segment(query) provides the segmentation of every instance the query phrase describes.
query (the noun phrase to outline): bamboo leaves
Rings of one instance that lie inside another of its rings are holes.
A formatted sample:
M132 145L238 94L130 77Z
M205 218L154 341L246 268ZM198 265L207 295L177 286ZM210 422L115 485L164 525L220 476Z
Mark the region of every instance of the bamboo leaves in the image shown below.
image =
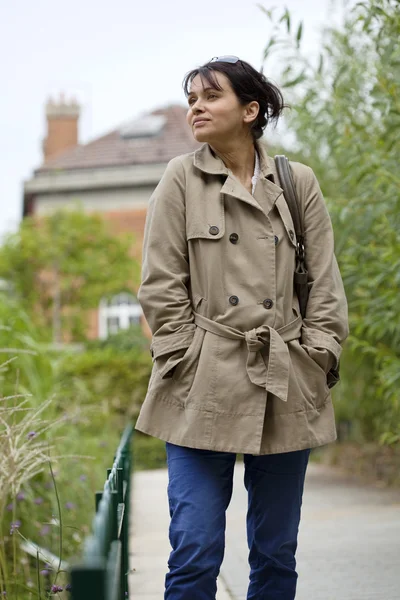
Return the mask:
M398 299L400 283L400 183L398 158L400 154L400 17L399 2L394 0L371 0L358 3L347 10L343 25L340 29L330 28L325 30L317 60L313 61L302 53L303 28L300 24L295 27L286 14L273 19L274 35L285 50L281 79L286 98L295 108L288 120L289 130L295 134L298 160L308 162L316 173L328 202L335 229L336 249L348 296L352 334L346 349L346 360L352 364L344 373L342 409L357 420L365 438L379 440L385 443L400 439L400 394L398 385L400 369L400 313ZM356 364L358 376L352 377Z

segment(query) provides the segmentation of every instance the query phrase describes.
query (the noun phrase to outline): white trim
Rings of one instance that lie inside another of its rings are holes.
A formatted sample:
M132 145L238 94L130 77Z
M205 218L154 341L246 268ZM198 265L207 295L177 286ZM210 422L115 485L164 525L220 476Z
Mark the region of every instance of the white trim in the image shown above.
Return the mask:
M102 298L99 305L99 311L98 315L99 321L99 339L105 339L110 335L122 329L129 329L132 320L139 322L143 313L141 308L135 297L130 293L122 292L110 298ZM110 322L110 319L117 320L113 327Z
M76 191L81 191L90 189L113 188L152 185L158 184L166 168L167 163L156 163L158 164L129 165L122 167L85 168L73 170L57 169L43 173L39 172L30 179L24 182L24 194L60 192L71 190Z

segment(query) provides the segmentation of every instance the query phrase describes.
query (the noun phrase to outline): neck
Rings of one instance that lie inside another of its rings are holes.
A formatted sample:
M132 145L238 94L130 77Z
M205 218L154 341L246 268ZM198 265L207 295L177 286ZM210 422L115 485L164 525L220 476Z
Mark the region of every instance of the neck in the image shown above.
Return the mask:
M228 143L223 143L209 144L214 152L224 163L227 168L236 176L241 180L245 180L248 178L253 176L255 161L255 145L253 139L250 137L246 137L245 139L228 141Z

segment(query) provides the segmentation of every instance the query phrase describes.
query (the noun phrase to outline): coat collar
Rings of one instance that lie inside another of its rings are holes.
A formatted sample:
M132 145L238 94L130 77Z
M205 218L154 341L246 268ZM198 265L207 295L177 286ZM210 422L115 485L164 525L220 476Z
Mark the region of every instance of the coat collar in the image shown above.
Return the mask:
M205 143L199 149L194 152L194 166L205 172L211 174L222 174L229 175L229 171L223 162L221 158L214 154L209 144ZM256 140L255 145L260 157L260 167L262 176L273 181L275 172L273 159L269 157L266 151L265 145Z
M229 194L243 201L268 214L274 205L282 190L275 182L277 176L274 159L268 156L265 145L257 140L255 143L260 159L260 168L261 174L256 186L254 197L233 177L230 171L219 157L212 152L211 147L207 144L203 144L198 150L194 152L194 166L206 173L217 175L226 175L227 177L221 189L221 193Z

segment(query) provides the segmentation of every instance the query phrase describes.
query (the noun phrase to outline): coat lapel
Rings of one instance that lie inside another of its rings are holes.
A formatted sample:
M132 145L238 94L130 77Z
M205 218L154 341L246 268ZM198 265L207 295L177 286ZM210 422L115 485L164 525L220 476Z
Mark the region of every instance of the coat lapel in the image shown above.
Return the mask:
M254 196L257 201L261 206L265 214L268 215L274 207L277 200L283 192L282 188L274 182L277 181L277 174L274 159L270 157L267 153L265 145L259 141L256 141L256 146L260 159L261 174L256 186Z
M254 197L249 193L239 181L234 178L230 171L226 167L221 159L213 153L209 145L205 144L198 149L194 154L194 165L204 172L217 175L226 175L226 179L221 189L221 193L232 196L252 206L268 215L274 206L277 199L283 192L281 188L273 182L276 177L275 163L273 159L269 157L263 144L257 141L256 147L260 157L260 163L261 173L255 189Z
M221 189L221 194L229 195L249 204L259 210L263 210L260 204L245 188L245 187L230 174L229 174L226 180Z
M262 176L258 181L255 189L254 198L261 207L263 211L267 216L274 207L277 200L283 191L280 187L270 180Z

